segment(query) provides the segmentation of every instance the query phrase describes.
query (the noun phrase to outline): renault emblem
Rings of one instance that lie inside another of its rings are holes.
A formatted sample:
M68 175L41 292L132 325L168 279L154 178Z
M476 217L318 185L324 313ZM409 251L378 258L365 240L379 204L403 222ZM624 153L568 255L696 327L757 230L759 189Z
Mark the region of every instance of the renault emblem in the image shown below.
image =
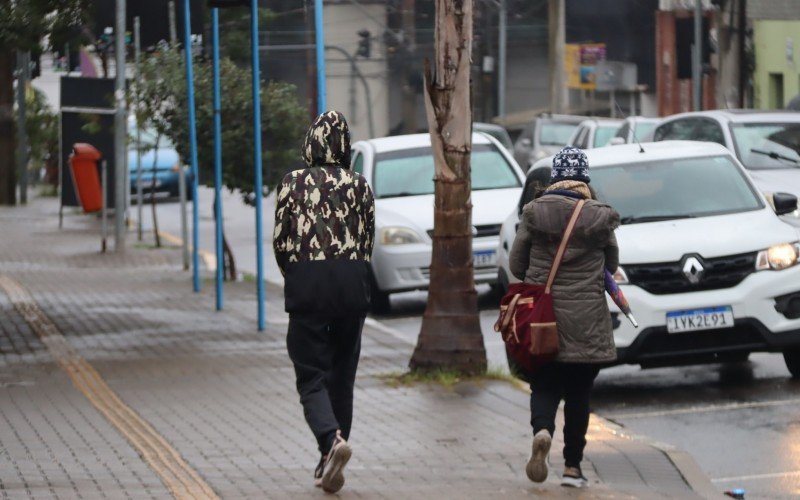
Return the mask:
M703 276L704 272L704 268L700 261L695 257L691 256L685 259L683 267L683 273L691 284L698 285Z

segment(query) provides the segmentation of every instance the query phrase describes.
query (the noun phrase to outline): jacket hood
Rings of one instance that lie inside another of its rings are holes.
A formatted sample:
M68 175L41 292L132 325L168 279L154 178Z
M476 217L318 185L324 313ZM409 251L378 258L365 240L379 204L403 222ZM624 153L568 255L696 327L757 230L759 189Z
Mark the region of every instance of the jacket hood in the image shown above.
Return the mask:
M302 158L309 167L322 166L332 166L344 168L349 168L351 153L349 128L343 114L337 111L328 111L318 116L307 131L302 149Z
M551 194L539 198L525 207L524 211L531 231L546 234L550 236L560 238L575 205L576 200L563 196ZM573 231L573 238L577 238L589 240L607 241L610 235L620 224L619 214L610 206L595 200L587 200Z

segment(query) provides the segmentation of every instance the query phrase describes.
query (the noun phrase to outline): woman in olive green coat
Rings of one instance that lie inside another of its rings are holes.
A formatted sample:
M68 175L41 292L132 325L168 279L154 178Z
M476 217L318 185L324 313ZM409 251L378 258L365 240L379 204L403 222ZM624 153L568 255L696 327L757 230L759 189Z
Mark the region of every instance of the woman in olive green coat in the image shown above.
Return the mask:
M554 282L552 292L559 337L559 353L556 360L541 367L531 375L531 420L534 436L531 457L525 470L532 481L541 482L548 476L546 461L555 427L555 416L560 400L565 400L564 451L565 467L561 485L582 487L588 484L581 471L580 465L586 443L585 435L588 428L590 391L601 366L617 359L611 322L604 289L604 269L615 272L618 265L618 249L614 233L619 224L619 215L613 208L594 199L588 185L590 181L587 156L577 148L566 147L554 157L550 185L542 195L524 207L516 237L510 255L510 268L513 275L526 283L537 284L545 283L567 222L578 199L586 200Z

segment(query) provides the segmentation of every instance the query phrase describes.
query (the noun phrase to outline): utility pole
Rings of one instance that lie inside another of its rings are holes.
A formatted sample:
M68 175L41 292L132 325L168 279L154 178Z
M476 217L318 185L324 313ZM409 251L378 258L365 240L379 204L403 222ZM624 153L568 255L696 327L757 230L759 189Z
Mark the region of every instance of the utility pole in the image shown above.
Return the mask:
M18 74L17 77L17 95L18 115L17 125L18 131L17 156L20 196L20 204L27 204L28 157L29 149L26 125L26 90L30 75L30 52L17 51Z
M498 35L499 39L498 56L498 92L497 96L498 112L499 115L504 121L506 113L506 65L507 55L506 51L507 43L507 9L506 0L499 0L499 31Z
M316 56L315 47L314 18L312 14L313 4L313 0L306 0L304 4L305 40L307 47L305 55L306 61L307 103L309 118L310 122L314 120L318 113L317 96Z
M550 112L555 113L565 113L567 109L567 93L564 64L565 44L565 0L549 0L549 15L548 19L549 29L549 61L550 83Z
M170 0L168 3L168 13L170 36L170 43L172 47L177 46L178 42L177 28L176 15L176 9L174 0Z
M695 0L694 17L694 34L692 78L693 76L693 94L694 110L698 111L702 110L702 0Z
M125 239L126 187L125 183L126 175L126 127L127 123L125 96L125 65L126 11L126 0L116 0L116 20L115 47L116 69L115 99L116 103L115 124L115 197L115 252L125 252Z
M410 70L414 59L415 49L415 0L402 0L401 8L402 12L401 18L403 46L403 59L401 79L403 97L402 102L402 111L403 133L417 133L417 127L416 113L417 109L416 93L411 83L412 74Z

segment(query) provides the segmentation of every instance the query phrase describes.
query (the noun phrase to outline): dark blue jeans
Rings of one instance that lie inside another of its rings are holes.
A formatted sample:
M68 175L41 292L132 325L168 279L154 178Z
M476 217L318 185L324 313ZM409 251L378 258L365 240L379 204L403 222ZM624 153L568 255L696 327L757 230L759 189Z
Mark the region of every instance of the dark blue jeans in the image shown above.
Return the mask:
M331 318L312 315L290 314L287 338L287 348L295 369L297 390L304 410L304 416L318 443L319 450L323 455L329 452L338 429L344 439L349 439L353 410L353 389L360 353L361 332L364 322L364 316Z
M565 400L564 413L564 458L566 467L580 467L586 442L590 410L590 396L593 383L599 372L599 366L594 364L570 363L555 362L544 365L531 375L531 423L534 434L543 429L547 429L552 437L555 432L555 417L561 400Z

